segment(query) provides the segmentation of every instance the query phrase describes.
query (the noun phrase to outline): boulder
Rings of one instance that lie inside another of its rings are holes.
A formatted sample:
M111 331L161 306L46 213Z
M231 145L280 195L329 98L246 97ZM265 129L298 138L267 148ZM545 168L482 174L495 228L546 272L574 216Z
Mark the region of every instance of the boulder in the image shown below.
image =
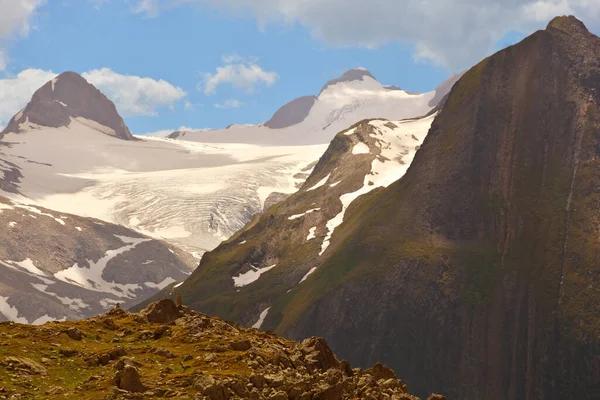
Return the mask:
M301 349L306 356L306 364L312 369L319 369L323 371L326 371L331 368L339 368L340 363L331 350L325 339L321 338L313 337L303 341L300 346Z
M146 391L146 387L142 384L140 375L138 369L131 365L124 365L123 369L122 369L115 374L115 383L119 389L134 393L142 393Z
M179 318L179 309L173 301L169 299L164 299L157 302L151 304L145 309L141 312L147 317L148 322L155 323L168 324L173 322Z
M243 341L239 341L230 343L231 350L232 349L236 351L245 351L249 350L252 346L249 340L241 340Z
M67 329L65 332L70 338L77 341L81 341L83 337L82 331L77 328L74 327Z

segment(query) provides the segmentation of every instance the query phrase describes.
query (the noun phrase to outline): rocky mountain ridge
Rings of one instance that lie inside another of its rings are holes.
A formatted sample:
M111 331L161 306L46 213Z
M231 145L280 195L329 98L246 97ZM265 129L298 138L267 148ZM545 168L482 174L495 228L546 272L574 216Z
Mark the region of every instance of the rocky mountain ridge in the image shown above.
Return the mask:
M0 312L0 321L40 324L51 320L79 319L104 312L119 303L126 307L150 296L169 284L182 281L189 275L195 262L193 258L163 242L149 238L123 227L88 218L58 212L12 201L0 196Z
M0 398L57 398L116 399L159 398L219 400L240 399L305 400L362 399L419 400L407 392L407 388L391 369L379 364L365 370L351 367L347 361L339 361L322 338L313 338L295 342L253 329L249 329L195 312L165 299L134 315L116 307L107 313L87 320L65 323L51 323L38 327L0 323ZM431 395L429 400L445 400L442 395Z
M293 338L323 335L337 352L359 366L381 360L397 369L418 394L430 388L457 399L527 399L599 398L600 300L594 282L598 279L600 200L600 40L573 17L557 17L544 29L482 61L463 75L454 86L404 177L387 187L354 199L323 251L327 236L321 231L321 245L314 245L320 214L308 196L296 204L293 196L258 217L236 236L206 256L195 274L180 287L167 289L173 296L182 295L191 306L249 324L258 315L256 325ZM337 183L324 170L353 148L338 135L301 192ZM213 284L226 292L200 292L204 284ZM287 227L293 220L301 227L296 235ZM373 133L363 129L363 136L372 137ZM306 279L291 287L303 274ZM317 223L316 231L304 230Z

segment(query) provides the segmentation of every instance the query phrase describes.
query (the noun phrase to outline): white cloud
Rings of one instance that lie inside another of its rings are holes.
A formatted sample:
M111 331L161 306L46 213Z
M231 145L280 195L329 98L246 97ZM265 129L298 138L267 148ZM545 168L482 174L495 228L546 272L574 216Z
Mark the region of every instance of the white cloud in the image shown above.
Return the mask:
M134 9L134 12L138 14L144 14L149 17L154 17L158 15L159 11L159 7L160 5L159 0L139 0L137 4Z
M280 76L276 72L266 71L260 67L255 59L245 59L236 55L222 57L226 65L217 68L216 73L203 73L203 83L197 88L207 95L215 94L218 87L224 84L231 84L234 88L244 90L248 92L254 91L259 85L263 84L268 87L274 85Z
M244 103L238 100L234 99L230 99L220 103L214 104L215 109L216 108L223 109L240 108L244 106Z
M82 74L89 82L93 84L115 103L122 116L156 115L158 109L162 107L170 107L187 95L183 90L163 80L157 80L135 76L122 75L106 68L98 70L93 70ZM55 72L38 69L27 69L22 71L17 75L0 80L0 126L5 126L13 115L26 105L35 91L57 75Z
M10 38L16 33L23 36L27 35L31 28L31 21L39 7L44 4L45 0L0 0L0 73L6 69L8 62L8 57L4 48L3 50L3 41Z
M47 71L39 69L27 69L15 76L4 79L0 79L0 126L5 126L14 115L27 104L34 92L48 81L54 78L57 75L51 71Z
M8 62L6 54L4 50L0 49L0 72L3 72L6 68Z
M183 89L179 88L164 80L155 80L151 78L128 75L123 75L115 72L108 68L103 68L83 73L82 76L95 86L114 102L122 116L126 117L137 116L147 116L156 115L159 108L166 107L172 107L177 102L186 97L186 93Z
M232 9L241 13L252 12L262 26L275 22L299 23L306 27L313 35L330 45L375 47L391 42L402 42L415 47L415 58L443 65L455 70L460 70L473 64L494 50L496 42L511 31L530 33L536 29L543 28L552 17L559 14L574 14L593 27L600 28L600 0L372 0L368 1L360 0L161 0L165 4L175 5L186 3L211 4L215 7Z
M27 35L31 27L31 19L37 10L46 0L0 0L0 38L6 38L15 32L17 32L22 35Z

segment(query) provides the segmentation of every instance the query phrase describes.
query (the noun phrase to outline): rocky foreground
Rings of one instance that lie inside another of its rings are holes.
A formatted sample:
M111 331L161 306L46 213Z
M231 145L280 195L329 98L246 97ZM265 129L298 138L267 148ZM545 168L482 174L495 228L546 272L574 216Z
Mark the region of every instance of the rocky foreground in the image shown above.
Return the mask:
M301 399L305 400L318 399L418 399L408 393L406 385L396 377L394 371L380 364L368 369L351 368L348 362L338 360L323 338L311 338L297 343L254 329L249 329L192 311L169 300L161 300L135 315L117 307L99 317L73 322L52 322L42 326L34 326L5 323L0 324L0 399L74 398L85 399L110 399L165 398L221 400L236 399ZM432 395L431 400L443 400L444 396Z

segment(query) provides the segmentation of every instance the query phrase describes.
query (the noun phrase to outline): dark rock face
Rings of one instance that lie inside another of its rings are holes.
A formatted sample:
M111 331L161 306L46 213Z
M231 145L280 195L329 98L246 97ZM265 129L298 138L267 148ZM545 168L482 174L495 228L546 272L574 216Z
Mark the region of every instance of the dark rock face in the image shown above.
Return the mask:
M57 127L68 126L73 118L81 117L95 122L112 130L111 134L118 138L128 140L134 140L133 136L118 113L114 104L102 93L78 74L73 72L65 72L53 80L48 82L34 93L32 99L22 111L13 117L6 128L0 133L0 137L9 132L19 133L19 126L26 121L33 124L50 127Z
M327 293L318 293L308 288L285 305L284 311L300 305L300 297L318 299L305 307L299 319L282 320L278 327L293 337L325 336L336 352L358 366L377 359L395 368L418 393L429 383L450 398L476 399L600 398L600 329L600 296L591 283L599 278L600 162L600 40L573 17L560 17L549 24L548 28L489 58L467 72L455 86L406 176L372 200L367 212L353 219L354 233L319 270L329 277ZM336 271L345 271L346 277L332 278Z
M280 108L273 116L271 119L264 124L267 127L273 129L282 129L302 122L309 114L309 113L318 97L315 96L305 96L293 100Z

